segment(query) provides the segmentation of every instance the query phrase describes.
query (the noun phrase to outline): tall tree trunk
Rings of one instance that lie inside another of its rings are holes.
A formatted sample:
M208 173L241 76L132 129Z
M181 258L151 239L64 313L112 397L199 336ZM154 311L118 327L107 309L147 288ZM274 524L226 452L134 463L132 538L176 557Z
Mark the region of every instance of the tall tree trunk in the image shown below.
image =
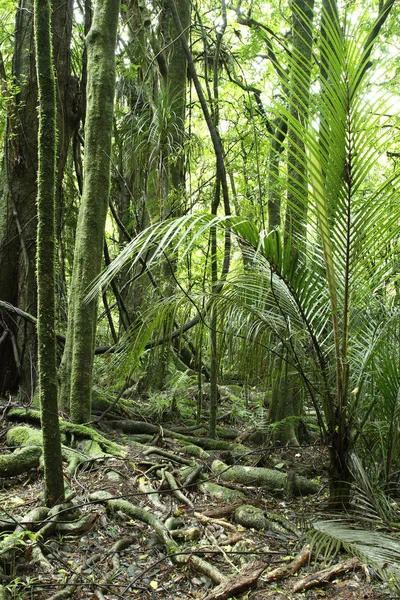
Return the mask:
M171 140L174 150L172 156L167 157L168 163L169 189L171 195L168 212L173 216L178 216L182 213L181 204L184 191L184 165L185 161L184 142L187 77L187 58L182 50L178 32L172 14L166 2L165 35L165 42L169 49L167 57L167 73L165 81L171 107ZM190 2L186 0L178 0L175 4L183 29L185 33L190 25Z
M88 287L100 273L104 243L104 232L109 198L111 145L113 121L113 107L115 87L115 53L119 8L119 0L101 0L95 4L92 27L87 37L88 69L87 102L85 129L85 159L83 192L79 214L75 247L73 273L70 292L70 304L66 345L63 358L62 383L62 395L69 400L70 417L74 422L81 423L89 421L91 413L92 376L96 326L97 300L86 301Z
M37 325L38 338L39 393L41 412L41 422L43 437L43 448L46 504L51 506L64 500L64 487L60 435L58 418L56 348L55 287L55 241L56 237L55 216L56 176L56 152L57 148L56 127L57 116L55 79L54 75L51 36L51 6L49 0L34 0L34 30L39 101L38 166L38 192L37 196L38 218L37 247L38 319Z
M281 192L279 180L279 167L283 149L283 145L287 132L287 120L278 116L274 124L274 134L271 140L271 144L269 154L269 167L268 206L269 230L279 228L281 224Z
M37 187L37 89L33 32L33 0L20 0L16 16L14 50L12 70L12 81L4 83L9 90L14 85L18 91L7 103L7 122L1 178L3 192L0 207L0 299L8 302L31 314L36 316L36 247L37 213L36 201ZM22 399L30 400L34 393L37 377L37 342L35 326L22 320L4 316L0 322L0 338L4 338L0 346L0 393L20 391ZM58 123L59 136L57 169L58 177L58 199L61 193L61 185L69 139L69 94L70 47L72 20L72 0L55 0L53 7L54 58L58 82L57 95Z
M3 198L0 216L0 299L8 302L31 314L36 316L36 227L37 223L36 204L37 152L37 97L33 32L33 0L20 0L16 16L14 52L12 70L12 84L16 86L18 91L8 106L5 146L3 164ZM37 375L36 370L37 348L35 326L18 319L10 319L4 316L2 327L9 334L0 348L0 388L4 391L20 391L24 401L31 401L35 387Z

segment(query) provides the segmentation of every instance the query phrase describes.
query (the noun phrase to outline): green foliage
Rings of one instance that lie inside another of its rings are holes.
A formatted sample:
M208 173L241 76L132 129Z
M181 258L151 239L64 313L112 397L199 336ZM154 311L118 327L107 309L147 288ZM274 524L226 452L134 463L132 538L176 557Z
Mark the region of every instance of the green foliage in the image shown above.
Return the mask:
M217 307L217 330L222 334L219 351L225 360L243 357L243 371L253 363L259 367L269 352L288 362L291 369L299 373L317 414L320 425L335 446L336 455L347 456L350 437L354 432L359 443L363 441L356 431L370 419L374 407L386 401L390 420L398 414L398 367L386 368L394 356L398 313L394 305L397 291L392 282L397 268L396 250L399 233L400 204L396 192L397 170L383 177L371 176L385 160L385 153L396 141L393 137L393 100L380 83L384 78L384 63L375 74L369 59L374 39L368 31L359 28L357 20L344 15L340 28L328 15L324 23L324 35L319 37L319 52L329 66L329 72L320 71L309 106L291 88L291 99L304 109L303 119L297 119L285 105L279 105L280 113L305 146L291 146L287 151L294 154L304 170L308 192L297 185L296 174L287 173L288 209L307 215L307 237L301 240L277 230L268 233L246 218L213 216L195 213L176 219L159 223L142 232L124 249L100 278L91 296L110 281L126 264L135 265L145 256L150 269L164 258L166 252L181 264L207 243L209 231L215 226L232 231L238 241L230 274L214 294L178 289L176 294L152 307L126 342L119 359L137 360L151 336L167 335L175 325L196 314L199 328L208 328L211 308ZM386 447L387 478L391 471L398 435L390 431L391 445ZM391 341L383 353L379 341L384 330Z

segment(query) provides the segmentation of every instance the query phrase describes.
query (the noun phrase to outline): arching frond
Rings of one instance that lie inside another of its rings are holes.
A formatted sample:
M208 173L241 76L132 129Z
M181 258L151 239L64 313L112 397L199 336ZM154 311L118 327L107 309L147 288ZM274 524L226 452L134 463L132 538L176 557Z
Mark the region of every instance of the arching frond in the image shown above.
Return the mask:
M332 520L330 521L319 521L312 523L315 533L313 537L313 548L317 555L323 551L326 559L331 558L337 553L341 546L348 552L359 557L374 567L378 574L396 590L400 589L400 543L396 539L377 531L353 528L344 520Z

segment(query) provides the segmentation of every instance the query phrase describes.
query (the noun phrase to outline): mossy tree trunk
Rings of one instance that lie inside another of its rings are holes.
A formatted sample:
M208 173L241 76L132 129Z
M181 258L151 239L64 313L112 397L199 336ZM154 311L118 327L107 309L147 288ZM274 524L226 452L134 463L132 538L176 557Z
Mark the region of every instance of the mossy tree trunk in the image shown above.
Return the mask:
M165 82L171 106L171 117L172 121L170 129L173 151L173 156L167 157L168 163L169 191L171 195L167 212L167 216L178 216L182 214L182 202L184 193L185 177L185 156L184 145L187 75L187 58L182 50L178 32L172 15L167 3L165 3L164 38L169 47L167 58L167 70ZM188 0L177 0L176 6L184 32L190 27L191 5Z
M33 26L33 0L20 1L16 12L14 49L12 69L12 80L6 82L8 93L6 131L0 187L2 191L0 222L0 246L1 250L0 271L0 299L8 302L35 316L36 312L36 282L35 273L36 225L37 129L37 95L34 53ZM0 347L0 392L20 392L22 401L30 401L33 395L36 383L36 365L37 351L35 325L5 316L4 321L0 326L0 335L4 333L5 337Z
M6 301L28 313L37 316L36 274L37 196L37 138L38 130L37 107L37 89L33 29L33 0L20 0L16 14L11 78L3 81L3 92L6 96L6 132L0 178L1 201L0 206L0 299ZM37 342L35 324L3 314L0 326L0 393L19 391L22 400L29 401L32 397L37 383ZM53 26L54 58L57 76L58 137L58 152L57 171L59 184L58 189L60 195L70 132L68 125L70 113L70 45L72 25L72 0L54 0L52 20Z
M93 360L96 328L97 301L86 302L87 289L101 271L105 224L109 199L111 146L113 119L113 107L115 87L115 53L119 8L119 0L100 0L95 4L92 26L87 37L88 76L87 85L87 107L85 127L85 146L83 191L77 226L73 272L70 291L70 300L67 338L62 371L62 393L65 405L69 405L70 416L74 422L81 423L90 421Z
M41 421L43 437L43 450L45 477L45 489L46 503L51 506L64 500L64 489L60 435L58 417L55 312L55 243L56 151L57 147L56 126L57 113L56 106L56 90L53 66L51 35L51 6L49 0L34 0L34 31L36 55L36 64L39 98L38 167L38 178L37 207L38 213L37 258L38 312L37 332L38 338L39 392L41 411Z

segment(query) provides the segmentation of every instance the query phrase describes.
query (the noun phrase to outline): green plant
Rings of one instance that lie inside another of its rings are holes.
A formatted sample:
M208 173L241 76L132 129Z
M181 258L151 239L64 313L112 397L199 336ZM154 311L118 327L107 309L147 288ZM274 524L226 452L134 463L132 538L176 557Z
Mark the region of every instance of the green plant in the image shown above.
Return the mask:
M336 12L323 14L323 31L319 38L319 51L329 69L321 69L318 78L319 89L304 108L305 119L297 119L287 108L279 107L288 123L303 144L289 149L301 164L307 192L296 184L296 176L288 172L287 186L294 200L286 199L291 212L300 210L307 220L306 239L275 229L267 233L245 218L194 214L158 224L141 233L125 248L99 280L92 295L129 261L135 263L150 251L149 267L163 259L165 250L183 260L213 227L234 233L239 241L243 263L238 262L223 282L205 295L185 293L158 304L148 312L142 325L133 332L126 356L137 361L146 343L155 332L166 334L165 323L173 323L177 314L181 316L196 308L198 327L216 327L231 355L243 345L253 361L262 354L274 354L300 376L307 394L313 405L320 428L330 447L330 506L337 509L348 506L352 476L350 461L354 438L360 445L363 440L358 431L371 418L375 397L366 408L367 388L376 369L380 342L398 327L399 318L393 281L396 271L396 252L399 229L400 206L394 186L399 172L383 177L371 175L392 141L390 101L384 85L375 85L370 59L374 41L388 13L387 7L370 33L361 30L344 15L341 23ZM209 320L214 306L218 317L217 322ZM387 446L387 459L391 464L392 449ZM379 64L381 78L385 64Z

